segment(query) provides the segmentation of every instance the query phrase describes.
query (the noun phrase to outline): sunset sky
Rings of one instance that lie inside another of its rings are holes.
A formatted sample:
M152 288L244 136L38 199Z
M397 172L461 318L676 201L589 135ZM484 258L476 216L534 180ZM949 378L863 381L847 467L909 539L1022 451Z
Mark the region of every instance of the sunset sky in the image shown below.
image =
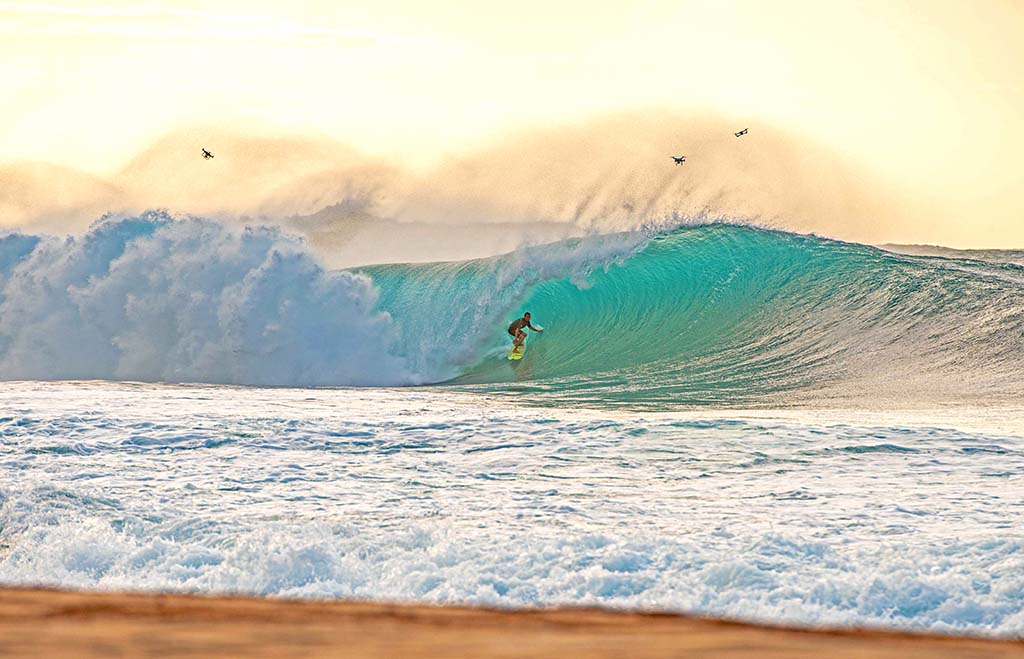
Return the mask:
M512 130L577 122L605 112L642 109L716 113L735 120L737 126L773 125L816 142L935 210L936 233L922 232L920 242L944 241L962 246L1024 247L1024 169L1019 162L1024 140L1024 4L1010 0L974 2L710 2L688 1L612 3L568 2L467 3L453 0L376 0L372 2L59 2L45 2L0 2L0 164L31 159L65 165L103 176L112 175L145 147L177 127L200 124L225 125L255 133L321 136L422 169L485 144Z

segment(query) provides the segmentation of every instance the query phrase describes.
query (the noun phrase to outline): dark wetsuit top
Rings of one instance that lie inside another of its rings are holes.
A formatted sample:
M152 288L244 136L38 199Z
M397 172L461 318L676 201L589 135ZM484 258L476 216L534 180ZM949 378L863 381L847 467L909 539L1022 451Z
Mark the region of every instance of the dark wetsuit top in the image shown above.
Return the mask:
M528 322L525 318L519 318L512 322L508 329L509 335L515 336L520 329L530 326L529 320Z

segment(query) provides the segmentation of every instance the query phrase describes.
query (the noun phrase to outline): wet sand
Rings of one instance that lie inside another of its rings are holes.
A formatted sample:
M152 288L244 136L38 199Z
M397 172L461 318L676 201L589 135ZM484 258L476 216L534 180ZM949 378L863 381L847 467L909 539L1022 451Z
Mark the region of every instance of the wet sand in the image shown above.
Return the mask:
M0 589L0 657L14 658L207 657L286 658L294 657L401 658L549 657L558 659L699 657L704 658L912 659L923 658L1024 658L1024 642L872 631L825 631L763 626L668 614L627 613L575 608L525 611L355 602L308 602L235 597L93 593L35 589Z

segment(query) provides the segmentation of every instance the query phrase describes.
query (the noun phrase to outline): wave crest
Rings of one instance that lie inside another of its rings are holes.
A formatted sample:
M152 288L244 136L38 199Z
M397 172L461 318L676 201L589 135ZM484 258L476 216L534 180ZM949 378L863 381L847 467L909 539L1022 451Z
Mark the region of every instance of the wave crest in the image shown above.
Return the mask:
M871 404L885 407L954 401L987 402L1024 397L1020 343L1024 330L1024 268L1015 263L901 255L865 246L740 225L706 224L576 238L472 261L373 266L357 272L325 270L303 240L266 227L237 228L200 218L175 219L154 211L135 218L101 221L83 236L61 239L11 234L0 238L0 371L5 379L101 379L309 386L448 383L496 392L527 392L535 399L633 405L766 406ZM530 338L526 358L514 365L505 360L507 322L527 309L548 331Z
M194 381L268 385L381 384L413 381L402 359L392 353L396 333L389 315L376 309L377 293L368 278L349 272L326 272L299 240L267 227L234 230L215 222L194 218L178 220L154 211L132 219L101 221L80 238L41 238L12 234L0 240L0 367L6 379L112 379L150 381Z

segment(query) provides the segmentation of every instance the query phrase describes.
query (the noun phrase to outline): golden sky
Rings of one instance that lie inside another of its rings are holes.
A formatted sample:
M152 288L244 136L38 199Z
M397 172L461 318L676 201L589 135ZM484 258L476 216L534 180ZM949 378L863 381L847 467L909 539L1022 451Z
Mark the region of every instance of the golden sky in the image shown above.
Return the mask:
M282 133L329 137L363 151L425 169L514 129L579 121L601 113L649 108L721 114L743 125L773 125L821 144L934 211L934 232L922 225L918 241L970 246L1024 246L1024 169L1019 162L1024 140L1024 4L1014 0L813 2L693 1L471 3L451 0L145 2L42 2L0 2L0 163L29 159L66 165L103 176L114 173L145 147L181 125L216 124L267 134Z

